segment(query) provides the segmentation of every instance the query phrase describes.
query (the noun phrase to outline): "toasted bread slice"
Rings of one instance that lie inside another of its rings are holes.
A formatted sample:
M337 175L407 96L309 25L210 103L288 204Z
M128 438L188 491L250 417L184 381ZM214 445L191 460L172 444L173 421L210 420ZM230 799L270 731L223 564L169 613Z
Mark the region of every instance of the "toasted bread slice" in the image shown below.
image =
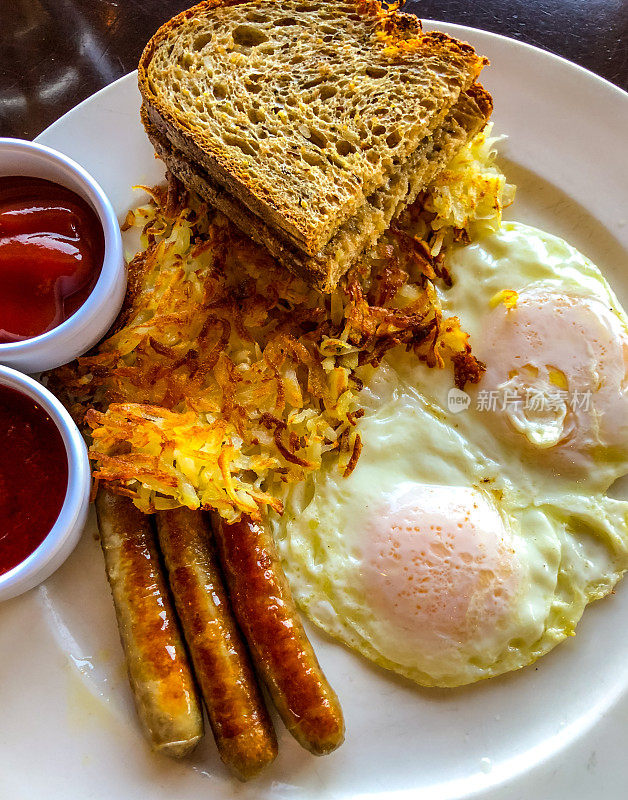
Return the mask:
M302 252L314 257L375 190L386 183L477 77L485 62L470 46L440 33L423 32L416 17L384 10L377 0L207 0L167 22L148 43L139 65L139 85L149 122L180 153Z
M404 210L447 164L459 149L486 124L492 110L492 102L489 94L480 85L475 85L461 97L441 126L423 141L401 169L391 177L387 185L375 191L352 218L347 221L317 256L307 256L253 213L242 203L227 192L205 172L174 148L166 137L150 123L146 110L142 107L142 118L151 142L169 170L187 186L198 193L227 216L245 233L264 246L279 260L292 271L320 290L327 292L332 291L341 277L366 250L371 247L399 213Z

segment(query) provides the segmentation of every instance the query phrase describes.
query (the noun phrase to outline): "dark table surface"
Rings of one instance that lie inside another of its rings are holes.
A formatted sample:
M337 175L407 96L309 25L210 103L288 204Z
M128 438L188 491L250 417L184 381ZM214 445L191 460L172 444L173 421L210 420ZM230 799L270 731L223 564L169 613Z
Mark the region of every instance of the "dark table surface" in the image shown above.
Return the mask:
M73 106L99 89L135 68L144 45L161 23L190 4L184 0L0 0L0 135L32 138ZM438 19L493 31L528 42L561 55L593 71L628 90L628 0L482 0L410 0L404 8L425 18Z

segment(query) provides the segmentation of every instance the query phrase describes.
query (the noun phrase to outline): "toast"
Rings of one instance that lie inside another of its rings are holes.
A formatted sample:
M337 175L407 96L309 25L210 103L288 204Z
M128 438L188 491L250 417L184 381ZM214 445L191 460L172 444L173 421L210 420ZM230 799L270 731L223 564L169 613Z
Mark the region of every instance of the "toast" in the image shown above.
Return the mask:
M142 107L142 120L148 135L157 153L171 173L231 219L245 234L266 247L273 256L294 273L322 291L331 293L342 276L359 257L373 245L390 224L438 174L465 143L484 127L492 111L492 102L489 94L477 84L461 96L440 127L423 141L402 167L389 180L387 184L374 192L353 217L346 221L317 256L309 256L254 214L242 203L230 194L206 172L173 147L167 138L150 123L146 109Z
M138 78L148 124L178 153L281 236L283 240L309 256L316 257L338 231L403 164L429 134L438 127L461 94L473 84L486 61L469 46L441 33L423 32L416 17L384 9L377 0L346 0L340 3L311 0L207 0L168 21L149 42L139 63Z

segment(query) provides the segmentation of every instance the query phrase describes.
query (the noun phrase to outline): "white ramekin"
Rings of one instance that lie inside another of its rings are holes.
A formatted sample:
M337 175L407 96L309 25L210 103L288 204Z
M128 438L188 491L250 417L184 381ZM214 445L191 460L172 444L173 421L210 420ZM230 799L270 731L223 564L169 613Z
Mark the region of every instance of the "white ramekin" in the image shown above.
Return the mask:
M64 502L57 520L44 540L31 555L11 570L0 576L0 601L14 597L34 587L50 576L68 557L79 540L87 519L90 491L90 468L86 445L78 429L63 405L44 387L35 380L7 367L0 366L0 384L11 388L26 395L37 402L49 415L58 428L65 446L68 460L68 485Z
M24 140L0 138L0 176L15 175L48 179L74 191L88 202L96 213L103 227L105 244L103 265L98 281L86 301L72 316L55 328L39 336L19 342L0 343L0 363L31 374L65 364L86 351L100 340L117 316L123 301L126 284L126 274L120 230L116 216L110 202L97 182L78 164L64 155L50 148Z

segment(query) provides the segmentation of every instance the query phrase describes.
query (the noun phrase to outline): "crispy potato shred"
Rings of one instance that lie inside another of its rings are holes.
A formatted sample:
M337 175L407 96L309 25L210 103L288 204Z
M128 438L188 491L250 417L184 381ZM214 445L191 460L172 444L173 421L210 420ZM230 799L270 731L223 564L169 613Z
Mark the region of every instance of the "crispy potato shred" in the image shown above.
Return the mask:
M378 26L376 36L384 46L383 53L389 58L393 59L407 55L422 49L424 45L424 34L421 22L414 14L399 13L406 0L358 0L358 9L363 15L376 19ZM458 42L457 47L473 52L470 44ZM442 40L449 39L446 34L432 32L431 36L439 36ZM483 64L489 64L488 59L482 58Z
M49 374L48 385L63 398L76 420L90 436L95 479L128 496L146 513L178 506L213 509L232 522L244 512L257 519L267 506L281 512L285 484L299 481L331 459L344 477L352 473L362 448L359 430L361 388L390 348L402 346L433 368L451 367L458 387L480 380L484 366L476 360L457 317L443 319L436 286L446 287L451 281L444 264L443 231L426 195L386 234L359 266L351 271L332 295L321 295L275 262L266 250L239 233L229 221L171 179L166 187L149 188L150 202L129 212L124 228L141 232L141 249L129 264L129 286L124 308L111 333L93 352Z

